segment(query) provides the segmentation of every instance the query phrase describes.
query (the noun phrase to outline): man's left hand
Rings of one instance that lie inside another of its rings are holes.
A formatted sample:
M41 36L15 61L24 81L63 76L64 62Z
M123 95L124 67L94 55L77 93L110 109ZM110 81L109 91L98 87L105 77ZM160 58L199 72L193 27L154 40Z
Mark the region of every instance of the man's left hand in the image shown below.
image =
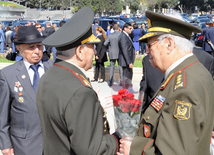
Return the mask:
M121 143L120 146L119 153L118 151L117 155L129 155L129 152L132 141L124 139L121 139L120 142Z
M131 64L133 63L129 64L129 68L133 68L133 64Z

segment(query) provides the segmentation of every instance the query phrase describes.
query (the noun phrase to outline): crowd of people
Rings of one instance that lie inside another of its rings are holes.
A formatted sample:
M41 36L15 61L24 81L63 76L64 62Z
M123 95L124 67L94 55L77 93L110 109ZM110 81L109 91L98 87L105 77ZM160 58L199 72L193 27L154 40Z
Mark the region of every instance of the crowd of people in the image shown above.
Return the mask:
M123 27L124 28L120 28L119 23L120 22L116 23L113 22L113 24L108 26L106 33L105 31L99 24L99 20L95 20L95 24L92 24L92 27L94 36L97 36L100 40L101 38L101 43L97 44L95 44L97 52L96 56L95 57L96 63L94 79L91 80L91 82L96 82L96 81L100 82L100 83L105 81L105 71L104 64L107 60L106 54L108 53L109 58L110 62L110 69L109 80L108 85L111 87L114 83L114 78L113 80L114 73L115 63L117 60L118 64L120 73L120 85L124 87L124 88L128 88L132 86L132 74L133 76L132 70L135 58L135 56L138 56L140 54L144 54L146 51L146 47L144 43L139 43L139 38L141 38L144 34L148 33L147 32L145 24L139 25L134 22L130 24L126 23ZM100 80L98 80L99 74L99 67L101 70L101 76Z
M176 18L163 15L150 11L145 11L148 19L148 32L143 34L137 26L126 23L121 31L118 24L112 25L113 31L106 36L106 32L97 23L92 26L94 18L94 11L89 7L85 7L80 10L60 28L56 31L48 23L46 30L42 31L40 24L21 26L15 30L15 36L12 42L22 58L11 65L0 70L0 149L4 155L76 155L84 155L88 154L97 155L161 155L181 155L210 154L210 141L214 124L213 102L214 98L213 92L214 88L213 77L214 69L213 65L214 59L212 55L194 47L190 40L193 32L200 33L201 29ZM107 59L106 52L109 48L110 68L110 77L109 86L114 83L113 77L115 62L119 62L121 85L125 88L132 87L133 66L135 57L141 49L134 46L146 45L148 55L143 60L143 76L140 89L145 94L137 134L133 140L127 140L116 131L110 134L105 110L100 103L97 93L93 88L86 72L93 67L93 61L95 56L96 63L94 81L98 81L98 73L101 68L101 76L100 83L105 81L105 70L104 63ZM49 58L50 53L56 50L56 59L53 63Z

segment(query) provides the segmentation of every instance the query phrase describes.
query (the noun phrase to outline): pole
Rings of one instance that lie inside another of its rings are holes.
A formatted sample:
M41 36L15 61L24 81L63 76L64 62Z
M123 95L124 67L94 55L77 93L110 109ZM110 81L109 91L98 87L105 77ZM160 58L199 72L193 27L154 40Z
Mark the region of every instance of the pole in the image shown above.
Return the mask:
M40 12L41 10L41 0L40 1Z
M70 1L70 11L71 9L71 0Z
M63 14L64 17L64 0L62 0L62 4Z

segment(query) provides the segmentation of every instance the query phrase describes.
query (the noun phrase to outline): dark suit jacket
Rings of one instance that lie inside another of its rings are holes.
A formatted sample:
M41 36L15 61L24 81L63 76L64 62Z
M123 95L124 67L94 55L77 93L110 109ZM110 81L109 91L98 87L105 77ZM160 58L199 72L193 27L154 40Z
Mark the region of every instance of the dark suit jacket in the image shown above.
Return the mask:
M44 155L102 155L115 155L117 150L117 140L111 135L105 134L104 131L103 108L101 106L96 93L90 85L89 81L87 81L85 76L78 68L71 64L61 60L56 59L56 64L47 72L44 75L39 82L36 99L40 118L42 126L44 143Z
M15 155L41 155L43 147L42 146L42 132L38 113L36 103L36 94L33 88L26 68L22 60L21 60L1 70L0 71L0 116L0 149L14 148ZM45 71L49 69L53 62L47 61L48 62L43 62Z
M105 42L104 43L105 46L108 46L109 50L109 54L108 52L109 58L110 60L114 59L118 59L119 53L118 38L120 34L120 32L116 30L117 31L115 31L107 36L107 38Z
M206 28L205 34L204 38L205 37L204 39L203 37L204 43L203 49L206 51L213 51L213 50L210 45L211 44L208 44L207 40L211 41L214 46L214 27L212 27L207 29Z
M151 99L157 91L161 84L164 79L164 74L159 71L158 69L153 67L149 61L149 55L143 59L143 75L142 79L140 83L140 90L144 91L144 104L147 104ZM213 77L214 73L214 57L202 50L194 47L193 52L201 63L205 66L206 69L210 72Z
M135 56L135 49L133 44L130 38L128 38L128 37L124 32L120 32L122 33L120 34L118 39L119 49L120 50L119 53L119 65L123 67L128 67L130 63L134 64Z
M100 62L98 63L102 62L106 62L107 60L107 55L106 54L107 48L108 47L104 46L104 39L102 35L100 35L96 37L98 38L102 41L96 44L96 48L97 54L95 55L99 57L98 61L96 58L96 61Z
M47 28L43 31L42 32L42 33L44 37L48 37L50 35L55 32L55 29L51 28L53 27L49 27Z
M49 36L55 32L55 29L51 28L53 27L49 27L45 29L42 33L44 37L48 37ZM52 51L52 47L48 46L45 46L48 56L50 57L50 55Z

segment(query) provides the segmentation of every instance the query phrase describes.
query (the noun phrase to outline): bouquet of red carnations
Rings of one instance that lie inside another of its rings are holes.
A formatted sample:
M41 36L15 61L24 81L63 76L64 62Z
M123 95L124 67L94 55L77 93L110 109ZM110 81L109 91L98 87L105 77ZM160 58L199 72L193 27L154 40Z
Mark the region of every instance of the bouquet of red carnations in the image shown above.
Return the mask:
M141 108L141 101L134 98L134 97L133 93L128 93L130 92L126 89L120 89L117 95L112 95L113 100L115 117L117 126L117 132L124 138L128 140L132 140L136 135L138 127L138 123L140 118Z

